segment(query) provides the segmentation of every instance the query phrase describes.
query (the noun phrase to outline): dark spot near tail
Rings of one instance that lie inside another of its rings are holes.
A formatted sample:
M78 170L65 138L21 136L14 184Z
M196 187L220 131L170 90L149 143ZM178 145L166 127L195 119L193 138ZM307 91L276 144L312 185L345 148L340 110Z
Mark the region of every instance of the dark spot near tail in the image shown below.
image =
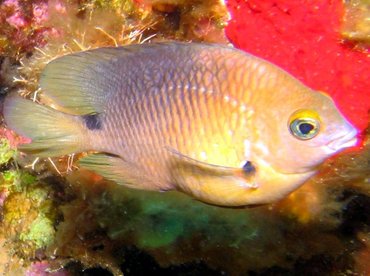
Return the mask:
M250 161L246 161L246 162L243 167L244 168L242 168L244 172L249 174L250 173L254 173L256 170L252 163Z
M82 116L83 119L87 128L90 130L98 130L102 128L102 124L101 119L99 115L100 114L88 114L90 115L86 115Z

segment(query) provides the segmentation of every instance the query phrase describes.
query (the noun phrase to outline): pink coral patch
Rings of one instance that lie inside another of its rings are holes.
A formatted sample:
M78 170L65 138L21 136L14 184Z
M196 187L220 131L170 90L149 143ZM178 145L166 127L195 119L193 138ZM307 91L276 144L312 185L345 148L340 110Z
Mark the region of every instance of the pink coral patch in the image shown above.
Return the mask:
M48 19L48 7L46 3L41 3L39 4L34 4L33 7L33 12L34 20L36 24L41 24L47 21Z
M11 16L6 19L6 22L10 25L16 28L21 28L25 26L26 25L26 21L25 20L22 16L20 12L17 11Z
M22 144L26 144L31 143L31 139L25 137L19 136L13 131L5 128L0 128L0 138L4 138L8 140L10 144L11 148L17 148L18 145Z

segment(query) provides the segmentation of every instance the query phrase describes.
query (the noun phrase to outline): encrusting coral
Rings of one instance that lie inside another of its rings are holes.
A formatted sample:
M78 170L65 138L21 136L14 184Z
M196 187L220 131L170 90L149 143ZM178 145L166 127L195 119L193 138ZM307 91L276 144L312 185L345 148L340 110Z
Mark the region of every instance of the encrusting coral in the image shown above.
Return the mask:
M370 5L369 1L363 0L353 0L345 2L346 9L342 28L342 35L347 39L351 41L356 41L360 42L359 47L364 46L365 49L370 43L370 25L369 21L370 11Z
M217 274L238 275L242 272L307 274L318 269L323 273L339 274L344 272L367 275L370 252L369 231L370 218L368 214L370 204L369 171L367 165L370 159L369 132L365 133L363 147L344 153L324 163L319 174L283 201L271 205L242 209L229 209L206 205L174 192L158 193L128 190L85 170L78 170L74 161L82 155L40 160L18 153L15 147L26 140L3 126L0 130L1 139L0 148L0 273L7 275L33 275L47 271L52 275L64 275L75 270L100 267L116 275L131 275L128 266L145 266L145 272L159 271L168 275L192 262L199 269ZM119 0L71 0L29 1L7 0L0 5L0 92L5 94L13 90L37 101L44 101L38 87L39 74L47 62L64 54L92 48L168 39L207 41L227 43L223 29L228 19L227 9L221 1ZM129 255L136 251L145 252L155 258L156 266L141 255L136 265L129 263ZM353 219L353 212L359 216Z

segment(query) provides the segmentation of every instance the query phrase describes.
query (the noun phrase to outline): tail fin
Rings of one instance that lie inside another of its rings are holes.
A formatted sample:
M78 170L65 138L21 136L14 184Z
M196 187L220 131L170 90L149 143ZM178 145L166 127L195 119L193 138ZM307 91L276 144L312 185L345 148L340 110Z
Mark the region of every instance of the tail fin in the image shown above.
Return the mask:
M82 126L79 117L63 113L45 106L37 104L29 100L24 99L18 96L9 96L5 99L4 106L4 117L7 125L21 135L32 139L31 143L20 146L19 150L41 157L59 156L75 152L79 152L83 151L84 139Z

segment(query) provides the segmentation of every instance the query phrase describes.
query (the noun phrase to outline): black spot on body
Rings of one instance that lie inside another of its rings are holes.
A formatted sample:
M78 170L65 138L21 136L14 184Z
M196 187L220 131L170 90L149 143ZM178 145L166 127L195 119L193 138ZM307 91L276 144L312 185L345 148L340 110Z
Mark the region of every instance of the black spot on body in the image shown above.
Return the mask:
M254 173L256 170L252 163L250 161L246 161L246 162L243 167L244 168L242 168L244 172L249 174L250 173Z
M82 116L83 119L86 126L89 130L98 130L102 128L102 124L101 119L99 115L100 114L88 114L90 115L86 115Z

